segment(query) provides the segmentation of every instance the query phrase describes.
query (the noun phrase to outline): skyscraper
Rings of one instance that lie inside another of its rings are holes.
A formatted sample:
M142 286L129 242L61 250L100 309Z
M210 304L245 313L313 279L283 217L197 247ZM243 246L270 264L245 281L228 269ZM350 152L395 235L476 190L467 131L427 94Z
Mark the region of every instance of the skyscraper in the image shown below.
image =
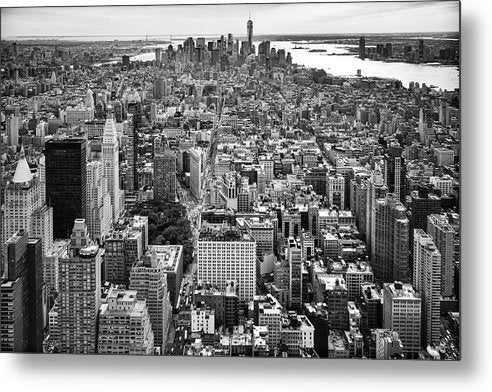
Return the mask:
M202 154L200 148L189 148L190 166L190 189L192 193L197 199L201 199L202 173Z
M19 118L12 115L10 116L12 117L7 118L6 123L6 130L8 138L8 143L9 145L14 147L18 145L19 133Z
M379 283L398 280L406 283L410 283L409 252L408 248L409 234L409 222L406 216L406 209L394 194L387 194L385 199L376 199L372 219L373 230L371 236L371 262L374 272L374 280Z
M105 280L112 283L124 285L128 287L130 276L130 272L135 263L141 258L144 252L143 239L142 232L127 227L122 230L115 229L106 237L105 244Z
M414 289L411 284L404 284L400 282L384 283L383 294L383 327L398 333L399 337L403 344L403 351L409 358L416 358L418 353L421 348L421 311L422 301Z
M4 195L5 199L3 217L2 243L4 243L19 230L30 230L32 225L33 214L37 209L41 207L41 197L39 187L39 181L37 177L34 177L25 158L24 149L22 148L13 179L6 184ZM2 255L3 259L5 263L5 255Z
M413 244L413 235L415 229L427 230L427 216L434 214L439 214L441 211L441 198L434 194L430 193L431 189L429 186L419 186L417 191L413 191L411 195L410 213L410 240Z
M55 238L68 238L72 228L75 219L85 219L87 206L86 184L86 141L82 139L49 140L45 145L46 163L46 198L48 205L53 206L53 220L55 223L53 233Z
M121 207L121 196L119 176L118 142L115 122L114 118L111 114L106 120L103 137L102 155L104 170L104 176L106 179L108 190L111 197L112 210L112 215L113 221L116 221L119 216Z
M165 146L163 146L160 140L156 139L154 149L154 199L159 200L175 201L176 195L176 156L175 152Z
M419 292L422 299L422 333L423 341L427 344L438 345L440 337L440 306L441 284L441 255L434 243L431 236L427 234L424 230L416 229L414 235L414 239L413 266L414 270L413 277L413 282L415 289Z
M145 299L138 299L136 291L115 288L111 286L106 298L100 309L98 327L98 346L97 353L102 354L152 355L154 347L154 337L151 327L151 323Z
M455 247L454 243L455 237L455 233L453 229L445 215L439 215L433 214L428 216L427 233L431 236L441 255L441 294L446 297L452 296L454 293L454 257Z
M361 59L365 59L365 37L360 37L359 42L359 58Z
M84 219L75 219L69 247L59 259L59 307L58 311L60 335L58 345L59 351L63 353L86 354L92 354L96 353L97 318L101 300L101 253L97 245L92 242L89 236L87 227Z
M7 262L6 279L0 282L0 352L42 352L43 332L43 303L42 248L40 239L28 239L28 233L24 230L20 230L6 241Z
M87 163L87 184L86 188L87 194L86 198L87 202L87 206L86 223L88 227L90 236L93 240L102 243L104 238L110 231L113 220L112 213L111 197L107 189L106 180L104 176L103 163L99 161L92 161Z
M402 190L403 179L405 178L404 159L402 156L403 149L397 144L395 145L390 145L388 152L384 157L384 164L385 182L387 185L389 193L394 193L400 201L404 198Z
M139 262L135 264L131 270L130 277L130 290L137 290L137 298L146 300L154 337L154 346L163 348L166 344L172 315L172 309L165 270L165 266L160 258L158 258L156 249L151 249Z
M253 40L253 22L250 17L247 23L247 34L248 42L249 54L250 54L254 53Z
M302 251L293 238L289 239L289 246L286 250L286 256L288 260L289 264L289 269L290 273L289 278L289 308L294 309L301 310L302 302Z
M366 243L370 251L371 243L371 236L374 230L372 217L375 206L375 201L385 197L388 189L384 182L384 178L379 166L377 165L372 175L367 182L367 186L366 188L367 192L366 199L366 228L365 232L366 238Z

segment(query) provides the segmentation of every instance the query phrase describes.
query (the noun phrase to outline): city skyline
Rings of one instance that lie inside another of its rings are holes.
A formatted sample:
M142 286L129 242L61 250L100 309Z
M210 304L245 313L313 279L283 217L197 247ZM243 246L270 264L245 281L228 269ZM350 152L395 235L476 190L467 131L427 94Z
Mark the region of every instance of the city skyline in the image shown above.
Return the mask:
M461 122L459 78L460 44L445 34L390 34L270 40L255 34L255 18L243 20L247 38L224 34L218 39L188 37L169 45L159 42L69 41L1 41L3 110L0 117L2 204L0 286L0 352L21 352L193 356L460 360L460 164ZM14 246L34 241L37 249Z
M247 4L187 5L105 6L2 8L1 23L1 33L3 40L11 37L54 36L78 37L87 36L165 36L169 35L190 36L210 36L229 32L235 35L245 36L244 21L250 16L255 20L254 35L331 34L358 34L457 32L459 28L459 1L410 1L409 2L321 3ZM186 24L180 19L182 15L186 15ZM115 20L121 21L116 26L111 22ZM101 8L108 8L108 12L101 12ZM46 19L50 20L50 24L43 23ZM23 19L22 25L15 22Z

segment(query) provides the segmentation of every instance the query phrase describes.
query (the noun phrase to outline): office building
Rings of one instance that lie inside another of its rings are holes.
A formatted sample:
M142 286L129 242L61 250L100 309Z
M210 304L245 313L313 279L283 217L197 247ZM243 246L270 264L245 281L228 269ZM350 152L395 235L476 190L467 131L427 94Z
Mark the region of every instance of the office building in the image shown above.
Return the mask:
M42 248L43 260L44 256L51 253L53 249L53 208L49 207L45 204L40 207L33 212L31 219L30 233L29 234L31 238L40 238L42 241Z
M381 291L374 283L363 283L361 286L361 295L358 300L357 303L361 313L361 320L360 327L363 333L367 335L370 330L383 327L383 312L382 299L383 299Z
M59 325L59 334L58 351L62 353L83 354L95 354L97 345L97 319L101 301L101 253L97 245L92 242L89 236L87 226L84 219L75 219L69 246L59 259L59 307L58 311Z
M0 280L0 352L43 352L42 344L44 336L43 305L42 247L40 239L28 239L28 231L20 230L10 237L5 244L7 256L7 267L4 280Z
M284 310L279 302L272 295L268 294L266 297L266 301L263 301L258 304L258 320L257 322L259 326L268 326L268 337L267 342L271 349L279 346L281 341L282 315L284 314Z
M3 244L11 237L20 230L31 230L33 222L33 213L41 207L41 199L39 185L39 179L33 175L26 160L23 147L20 154L13 178L6 183L4 194L3 220L2 235L1 239ZM5 271L5 254L2 255L3 263L3 268Z
M105 250L104 265L104 277L105 281L118 285L123 285L128 288L130 277L130 273L133 266L140 260L144 253L143 246L143 237L141 232L132 230L127 227L123 229L115 229L108 234L105 238L104 246Z
M100 161L91 161L87 163L86 172L87 183L86 188L87 195L86 196L87 205L86 216L86 223L88 227L90 236L96 242L102 244L105 237L110 231L113 220L113 212L110 193L108 192L106 179L104 176L104 164Z
M422 333L423 343L433 345L438 345L440 338L440 306L441 284L441 254L435 245L431 236L420 229L416 229L414 235L413 268L413 283L415 288L420 294L422 301Z
M289 238L288 245L286 249L286 255L289 265L289 309L294 309L300 311L302 306L302 262L303 264L302 255L302 251L299 245L293 238Z
M237 285L235 281L228 281L225 290L220 290L215 286L199 284L195 290L193 295L195 304L202 303L214 310L215 318L215 328L223 327L227 330L231 331L233 327L239 325L239 306L237 291Z
M376 329L373 333L373 338L375 341L375 358L383 360L394 359L401 359L403 354L403 344L398 335L398 333L390 330L382 329Z
M345 210L345 178L340 174L335 175L328 175L327 182L327 195L328 201L330 206L336 206L341 210Z
M153 163L154 173L154 199L161 201L170 201L174 202L176 199L176 155L174 151L162 145L160 140L156 139L154 149L154 159Z
M86 185L87 187L86 168L86 141L82 139L61 139L48 141L45 145L46 167L46 199L49 206L53 207L53 222L55 222L53 230L54 238L69 238L75 219L86 219L87 200Z
M346 330L348 327L348 292L346 282L342 275L338 274L325 274L318 276L319 283L317 285L317 301L326 303L329 323L331 329Z
M455 248L454 244L455 240L455 232L453 228L449 223L447 217L444 215L437 215L433 214L428 216L427 232L432 238L434 243L441 254L441 295L448 298L454 294L454 256Z
M366 199L366 227L365 231L366 239L366 243L370 251L372 246L371 241L371 237L373 233L374 229L373 224L373 212L375 208L376 200L381 199L385 197L388 190L387 186L384 183L384 177L382 172L379 166L376 167L371 177L367 180L367 184L366 188L367 192Z
M154 337L154 346L163 348L166 345L172 316L172 309L170 301L165 270L165 266L162 261L162 258L158 258L157 248L153 247L142 259L135 264L131 270L130 277L130 290L137 290L137 298L146 300Z
M176 306L183 277L183 246L179 245L150 245L146 257L151 257L148 255L154 255L162 266L164 274L166 275L167 287L171 304L174 308Z
M399 146L400 145L396 143L390 145L388 149L388 153L384 157L384 166L385 182L388 188L388 192L395 194L398 200L403 200L404 193L403 190L403 180L405 177L405 173L404 158L402 157L402 153L403 149Z
M358 262L356 263L348 263L345 274L345 279L347 287L348 297L348 301L354 301L361 297L361 287L362 283L369 283L373 282L373 273L372 268L369 263L365 262Z
M215 285L221 290L225 290L226 282L234 279L238 285L238 291L239 301L243 303L252 300L256 290L256 243L252 237L246 234L242 234L238 231L234 229L223 229L215 230L210 228L201 231L198 241L198 250L197 254L198 264L198 280L204 283Z
M199 199L201 198L202 178L202 153L200 148L189 148L190 170L190 189L195 198Z
M14 147L18 146L19 142L19 118L12 115L6 119L6 131L8 139L8 144L13 147Z
M374 280L379 283L398 280L408 283L411 278L409 263L409 223L406 209L394 194L387 194L385 199L376 199L372 216L371 252L371 262L374 274Z
M365 37L360 37L359 42L359 58L363 60L364 58L365 60L365 52L366 54L365 45Z
M422 300L414 289L411 284L405 284L401 282L395 282L393 283L384 283L383 288L383 328L391 330L398 333L399 337L403 344L403 350L405 355L410 358L416 358L421 348L421 334Z
M138 299L136 290L126 290L110 286L110 290L100 308L98 326L98 337L97 354L152 355L154 350L154 338L151 326L151 323L145 299Z
M122 206L122 192L120 189L119 162L118 140L115 121L112 115L106 119L103 136L102 153L102 158L104 174L104 178L106 179L107 188L111 198L112 212L112 217L113 221L116 221L120 214Z
M247 54L254 54L253 39L253 22L250 18L247 23L247 38L249 53Z
M314 348L314 327L308 318L304 315L298 315L294 312L289 312L289 314L282 317L282 326L280 332L281 340L281 344L286 345L288 355L293 356L300 356L302 351L312 349Z

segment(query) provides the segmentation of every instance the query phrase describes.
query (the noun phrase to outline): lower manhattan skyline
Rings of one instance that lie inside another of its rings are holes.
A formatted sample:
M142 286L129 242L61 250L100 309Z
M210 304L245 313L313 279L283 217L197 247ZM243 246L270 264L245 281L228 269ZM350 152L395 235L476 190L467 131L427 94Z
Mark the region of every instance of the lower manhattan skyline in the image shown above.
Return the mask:
M460 3L455 1L423 2L197 5L106 7L2 8L1 174L0 352L32 352L48 354L133 355L157 356L283 358L449 361L461 361L461 178Z
M457 32L459 28L458 21L458 2L450 1L409 1L407 2L351 3L306 3L183 5L172 5L76 7L46 7L12 8L3 10L1 35L6 38L10 36L80 36L175 35L184 36L221 34L224 30L238 36L244 32L238 28L250 14L258 26L257 35L287 34L384 33L422 32ZM121 25L110 24L114 17L121 21ZM180 23L180 17L186 15L187 24ZM12 22L19 19L25 22L22 26ZM41 20L51 20L49 25L43 24Z

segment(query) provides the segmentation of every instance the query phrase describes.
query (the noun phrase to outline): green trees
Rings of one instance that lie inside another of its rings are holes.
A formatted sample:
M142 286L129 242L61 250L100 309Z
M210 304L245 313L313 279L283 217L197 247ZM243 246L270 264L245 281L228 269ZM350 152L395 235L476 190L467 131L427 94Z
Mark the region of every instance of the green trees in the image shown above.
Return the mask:
M186 216L186 210L184 206L179 203L172 202L152 201L137 203L131 211L131 215L137 215L148 216L149 222L149 243L156 245L183 245L183 261L185 270L192 261L193 250L192 235L190 223Z

